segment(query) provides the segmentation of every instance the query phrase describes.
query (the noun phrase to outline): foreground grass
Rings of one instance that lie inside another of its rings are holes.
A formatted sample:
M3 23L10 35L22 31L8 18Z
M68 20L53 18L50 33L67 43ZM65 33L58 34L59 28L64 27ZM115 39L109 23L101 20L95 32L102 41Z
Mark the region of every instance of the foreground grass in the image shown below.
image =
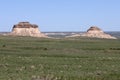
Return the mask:
M22 37L2 37L1 35L0 40L0 80L120 80L120 40L114 40L94 39L81 38L73 39L58 39L60 40L52 39L42 39L38 38Z

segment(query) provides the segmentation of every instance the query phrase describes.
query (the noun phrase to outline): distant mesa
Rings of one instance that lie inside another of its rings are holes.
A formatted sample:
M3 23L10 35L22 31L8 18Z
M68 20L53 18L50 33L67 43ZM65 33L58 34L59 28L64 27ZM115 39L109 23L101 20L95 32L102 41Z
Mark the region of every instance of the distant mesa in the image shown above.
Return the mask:
M89 28L86 33L85 33L80 36L93 37L100 38L113 39L117 39L117 38L105 33L99 28L97 26L93 26Z
M80 36L87 37L95 38L99 38L112 39L117 39L117 38L108 34L104 33L101 29L96 26L92 26L87 30L88 31L82 34L78 34L70 36L68 37L76 37Z
M14 25L12 31L9 35L18 36L25 36L38 37L47 37L47 36L39 31L38 25L34 24L30 24L29 22L19 22L18 24Z

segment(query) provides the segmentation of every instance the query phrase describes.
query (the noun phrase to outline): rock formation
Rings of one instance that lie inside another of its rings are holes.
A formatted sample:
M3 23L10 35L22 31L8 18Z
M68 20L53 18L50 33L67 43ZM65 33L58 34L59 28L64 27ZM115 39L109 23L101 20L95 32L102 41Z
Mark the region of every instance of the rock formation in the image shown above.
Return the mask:
M81 36L85 37L98 38L112 39L117 39L117 38L105 33L99 28L95 26L90 27L87 31L87 32L81 34L77 34L70 36L66 36L69 37L81 37Z
M91 37L100 38L113 39L117 39L117 38L105 33L99 28L95 26L93 26L89 28L85 34L84 32L81 36Z
M40 32L38 27L39 26L35 24L31 24L28 22L19 22L18 24L14 25L11 33L10 34L10 35L17 36L25 36L38 37L47 37L47 36Z

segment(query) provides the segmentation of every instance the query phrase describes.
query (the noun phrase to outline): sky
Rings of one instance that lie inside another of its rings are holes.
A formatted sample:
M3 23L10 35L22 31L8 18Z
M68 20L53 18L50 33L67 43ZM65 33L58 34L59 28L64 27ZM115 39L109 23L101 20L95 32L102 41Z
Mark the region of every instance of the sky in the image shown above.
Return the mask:
M19 24L17 23L26 21L30 22L32 24L36 24L39 26L39 30L42 32L64 31L87 31L88 28L92 26L97 26L103 30L104 31L120 31L120 0L0 0L0 32L8 32L12 31L12 28L14 24Z

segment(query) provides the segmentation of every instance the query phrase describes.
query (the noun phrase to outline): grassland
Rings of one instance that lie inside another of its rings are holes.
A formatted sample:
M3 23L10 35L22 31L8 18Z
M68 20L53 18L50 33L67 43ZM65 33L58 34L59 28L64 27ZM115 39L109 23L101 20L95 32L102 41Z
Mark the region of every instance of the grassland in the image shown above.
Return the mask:
M120 40L115 40L95 39L84 38L64 39L42 39L38 38L22 37L6 37L0 36L0 80L120 80Z

